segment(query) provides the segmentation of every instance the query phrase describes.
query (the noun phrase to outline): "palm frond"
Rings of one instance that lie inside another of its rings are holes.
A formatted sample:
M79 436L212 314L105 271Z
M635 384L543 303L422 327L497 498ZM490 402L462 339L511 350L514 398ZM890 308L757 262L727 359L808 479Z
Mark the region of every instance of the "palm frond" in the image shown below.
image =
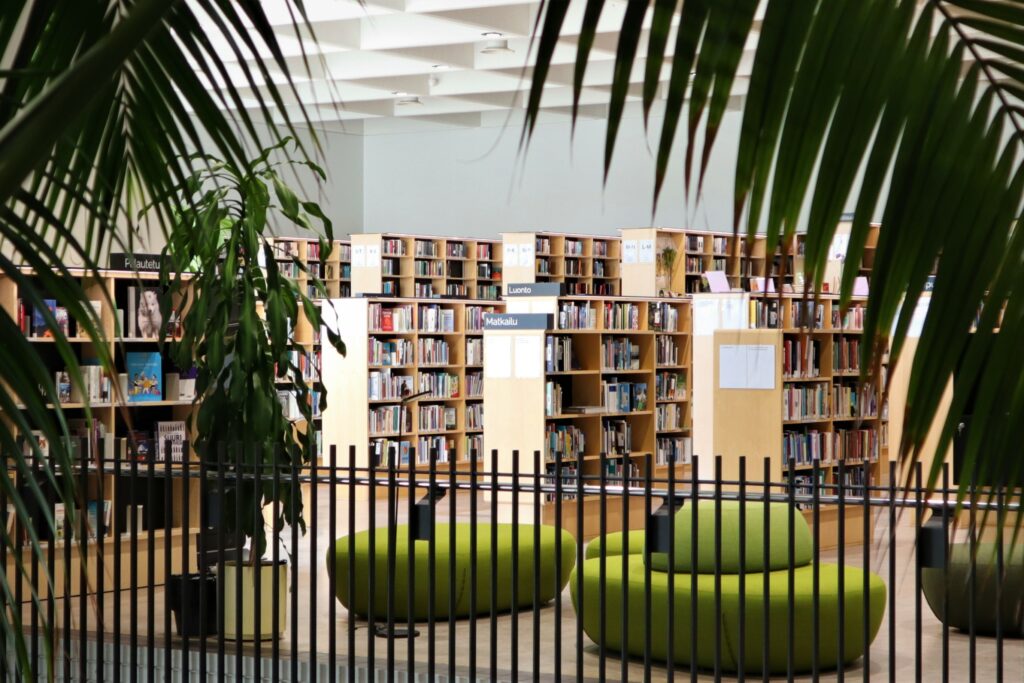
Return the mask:
M937 453L946 451L971 400L975 401L974 421L963 466L984 481L1000 481L1010 486L1024 484L1018 445L1024 436L1024 365L1013 351L1023 330L1024 243L1018 221L1024 194L1021 160L1024 144L1024 5L1004 0L766 0L760 22L754 22L758 2L690 0L681 4L659 2L644 22L629 14L619 30L619 59L623 68L631 61L633 47L649 29L643 107L663 115L654 166L655 202L665 178L680 119L687 116L683 163L687 189L699 191L732 86L739 75L748 78L735 168L733 229L766 233L769 251L796 232L806 230L805 275L812 289L821 288L830 244L847 205L854 207L847 263L860 264L871 222L881 215L882 228L873 263L862 368L878 368L888 349L890 366L900 361L916 303L934 273L929 312L913 357L901 456L917 459L936 415L946 420ZM531 121L539 109L546 64L537 63L527 116ZM858 269L848 267L842 277L842 303L847 305ZM605 174L618 131L617 116L608 125ZM942 407L944 391L954 373L958 377L950 410ZM549 18L538 30L549 41L561 24ZM757 42L749 61L740 58L754 31ZM678 19L676 43L670 56L666 36ZM581 43L576 72L584 70L588 52ZM608 102L616 107L623 83L616 83ZM936 482L943 458L936 458L929 482ZM698 163L694 146L702 134L705 143ZM662 81L662 64L673 64L667 84ZM666 90L664 105L654 105L658 89Z

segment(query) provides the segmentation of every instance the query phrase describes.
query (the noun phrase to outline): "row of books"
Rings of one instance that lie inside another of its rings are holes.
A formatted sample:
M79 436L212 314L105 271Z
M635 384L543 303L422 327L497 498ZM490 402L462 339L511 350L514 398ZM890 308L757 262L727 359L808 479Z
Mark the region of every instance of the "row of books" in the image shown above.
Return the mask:
M415 308L411 305L383 305L379 303L370 303L368 307L368 323L370 331L401 332L414 332L415 318Z
M584 262L574 258L570 258L565 261L564 268L564 275L567 276L581 277L585 275Z
M864 306L858 304L850 307L846 314L842 315L838 307L833 308L832 315L832 327L850 330L859 330L863 329L866 310Z
M585 449L585 436L583 431L576 426L551 423L545 427L545 461L550 462L560 459L575 459L583 456Z
M640 306L636 304L627 302L605 302L603 306L603 320L605 329L617 329L640 330Z
M584 282L572 281L566 281L564 285L566 295L575 296L580 296L589 294L590 292L588 285Z
M476 293L477 292L476 298L481 299L499 299L501 295L501 289L499 286L491 285L477 285Z
M381 252L383 255L400 256L404 256L406 253L406 248L404 240L397 238L384 238L381 243Z
M687 383L685 374L676 372L658 372L655 378L656 400L685 400L687 397Z
M465 349L465 361L467 366L483 365L483 352L484 348L482 338L466 338Z
M688 436L675 436L671 437L658 437L656 441L655 463L662 466L672 464L690 464L692 461L692 439Z
M784 339L782 347L783 375L788 378L806 378L819 377L821 373L820 361L821 357L821 341L802 336L800 337Z
M613 296L618 294L615 283L611 282L595 282L593 285L593 294L596 296Z
M627 370L640 370L640 345L633 342L628 338L603 338L602 343L602 369Z
M495 306L481 306L471 305L466 307L465 312L465 329L468 331L479 331L483 329L483 323L484 315L496 312Z
M441 404L429 404L419 406L419 421L418 425L419 431L430 431L453 430L457 428L457 412L455 407Z
M487 242L478 242L476 245L476 258L478 259L491 260L493 257L492 244Z
M436 435L438 436L430 436L418 437L417 441L416 456L417 465L429 464L432 460L438 463L447 463L454 459L456 451L455 439L450 437Z
M676 305L663 302L651 302L648 308L648 328L653 331L670 332L676 332L679 328L679 311Z
M833 346L832 369L834 373L848 373L859 372L860 366L860 350L859 339L848 337L842 337L834 340Z
M467 298L469 289L467 285L454 283L446 283L445 294L450 297Z
M656 363L660 366L672 366L679 365L679 348L675 341L672 337L662 336L658 336L655 341L656 357Z
M782 327L782 317L780 314L780 302L776 299L751 299L749 302L749 318L751 327L765 329L778 329Z
M612 454L629 455L632 449L632 425L628 420L620 419L615 419L604 422L602 426L602 452L606 454Z
M849 385L834 385L832 389L833 411L834 417L853 418L860 417L869 418L877 416L877 398L874 391L868 390L858 390L858 387Z
M400 260L384 258L381 263L381 271L382 275L389 275L396 276L400 275Z
M431 298L434 296L434 292L432 284L428 282L414 282L413 287L413 295L417 298Z
M394 405L376 407L369 411L369 432L374 435L389 434L396 434L412 431L411 418L411 413L402 406Z
M465 414L466 421L465 428L468 430L476 430L483 429L483 413L484 407L483 402L467 404Z
M418 391L428 391L428 398L456 398L460 397L459 377L455 374L444 372L421 372L419 375L418 386Z
M700 275L703 271L703 257L699 256L685 256L685 270L686 274L695 275Z
M352 248L350 243L342 243L334 245L334 247L338 252L339 260L343 262L351 262L351 252Z
M559 482L565 492L560 498L564 501L570 501L575 500L576 496L571 493L576 487L579 481L577 477L578 468L578 464L571 462L560 465L560 470L561 478L557 477L559 472L554 463L549 463L545 468L546 472L545 485L556 486ZM549 493L545 495L545 502L554 502L559 497L553 493Z
M866 461L877 462L881 443L878 429L870 428L842 429L831 432L812 430L805 433L786 431L783 437L783 457L785 463L792 459L796 465L810 465L816 460L823 465L830 465L842 459L848 464L858 464Z
M555 274L552 269L550 260L545 257L537 257L535 263L535 269L537 274L544 275L551 275Z
M420 338L418 341L418 362L422 365L447 365L450 361L450 349L449 344L445 339L431 338Z
M682 428L682 419L684 412L684 408L681 404L669 403L656 406L656 431L663 431L678 430Z
M566 336L554 336L548 335L545 341L545 368L547 372L562 372L579 369L573 353L573 338Z
M824 313L825 307L824 303L811 301L792 301L791 311L793 320L792 327L812 329L824 329Z
M595 277L605 277L606 273L610 272L610 268L606 265L606 261L598 260L593 262L592 267L592 275Z
M413 393L413 378L408 375L394 373L391 369L373 370L368 373L368 400L385 400L398 399Z
M396 339L383 341L370 337L368 347L368 361L370 365L379 366L386 366L409 365L415 363L414 347L412 341L407 339Z
M445 277L445 262L438 260L416 260L414 263L414 275L420 277Z
M569 256L583 256L584 252L584 242L581 240L570 238L566 238L564 242L564 255Z
M592 241L592 255L595 257L599 257L603 258L609 256L609 242L607 241L596 239Z
M87 532L90 539L107 536L111 528L111 517L112 501L104 499L104 500L87 501L85 510L78 510L75 519L81 522L83 514L87 524ZM68 518L66 505L62 503L55 503L53 511L54 523L54 538L58 541L64 541L68 531L74 539L80 535L82 529L70 527L67 523ZM135 518L138 519L142 516L135 512Z
M496 279L500 280L502 272L500 265L488 262L489 263L481 263L477 264L477 277L485 279Z
M718 255L728 255L729 251L729 238L725 237L712 237L712 253Z
M594 307L584 302L560 302L559 307L557 325L557 329L595 329L597 326L597 313Z
M560 384L556 382L549 381L545 383L545 415L550 417L562 414L563 410L563 390Z
M549 254L551 250L550 243L550 239L546 237L535 237L535 250L537 254Z
M437 257L438 255L437 243L433 241L423 240L418 239L414 241L414 255L418 257Z
M629 382L612 380L602 382L602 390L603 404L608 412L614 412L625 413L646 410L648 406L647 401L647 384L642 382Z
M630 483L635 485L640 480L640 470L638 464L625 458L610 458L605 460L605 465L604 470L606 483L614 481L621 482L625 476L629 478Z
M705 236L703 235L686 235L685 248L686 251L697 252L704 252Z
M716 256L710 259L710 268L707 270L725 273L728 269L727 259L724 257Z
M483 372L466 372L466 398L483 398Z
M462 242L457 242L447 241L445 247L445 253L447 258L467 258L468 252L466 244Z
M817 419L829 419L829 385L820 382L806 385L798 385L790 384L784 385L782 393L783 419L787 421Z
M448 308L442 308L436 305L420 306L419 313L418 328L420 332L437 333L446 333L455 331L455 310Z

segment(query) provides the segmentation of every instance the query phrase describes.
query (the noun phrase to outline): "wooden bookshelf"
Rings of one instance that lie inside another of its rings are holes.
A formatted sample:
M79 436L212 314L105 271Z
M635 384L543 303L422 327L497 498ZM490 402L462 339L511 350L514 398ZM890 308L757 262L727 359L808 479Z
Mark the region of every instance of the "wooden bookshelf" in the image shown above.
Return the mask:
M352 255L352 293L420 298L449 297L461 299L475 299L496 300L500 298L503 274L500 243L494 240L397 234L364 233L351 235Z
M488 377L485 387L488 416L485 422L485 450L498 449L503 471L510 471L508 461L514 448L520 451L520 472L532 472L534 450L542 451L542 471L553 484L557 461L561 461L563 474L600 475L603 453L608 483L621 482L624 472L633 478L643 477L646 460L651 457L654 477L665 477L673 465L680 480L687 475L690 452L690 307L686 299L652 299L617 297L537 296L509 296L508 309L524 314L551 314L553 325L543 332L543 356L540 373L514 371L510 377ZM521 332L488 328L486 343L514 349L518 365ZM590 538L599 533L597 497L583 499L585 523L584 536ZM565 527L576 534L576 499L568 492L563 505ZM609 500L607 531L622 529L621 501ZM636 500L631 503L630 527L641 529L645 521ZM555 506L549 496L543 508L543 520L553 522ZM516 423L510 428L508 415L516 413Z
M71 432L75 465L72 472L55 472L58 485L64 477L73 476L89 503L110 507L111 523L116 509L121 523L127 523L131 506L142 506L142 528L138 533L143 560L149 534L154 536L155 551L162 558L166 544L171 546L172 567L178 572L182 562L180 551L184 535L197 533L199 492L197 480L190 482L191 509L181 509L183 478L171 479L170 492L165 491L163 479L150 484L146 478L149 462L139 462L135 498L129 496L129 465L143 433L151 435L150 447L154 446L157 422L188 421L195 405L189 397L168 395L167 374L178 372L153 336L143 336L128 329L129 288L158 287L158 274L102 270L98 272L71 271L88 296L99 307L101 341L93 341L77 333L75 320L67 322L73 350L82 369L98 363L104 346L116 366L114 375L98 367L86 381L97 388L93 393L88 386L75 386L71 398L59 404ZM72 595L82 591L79 579L83 559L76 540L53 540L39 504L32 495L26 494L45 553L54 550L55 594L62 598L65 592L63 577L69 571ZM21 298L16 280L0 275L0 304L16 323L27 315L27 334L55 381L66 366L51 338L34 336L31 305ZM130 381L127 375L127 354L136 352L159 353L161 357L162 394L145 401L132 401L121 387ZM123 567L121 588L128 587L128 535L122 537L121 558L114 556L113 536L127 530L103 528L102 539L91 540L84 573L90 579L89 590L94 590L99 570L98 553L102 554L105 589L113 589L113 565L120 559ZM37 483L52 507L60 498L45 474L11 473L17 486L29 486L28 476L37 476ZM184 312L187 278L182 289L172 293L172 305L176 313ZM16 557L9 550L6 571L11 586L16 585ZM184 467L182 463L155 462L156 472ZM71 567L65 567L64 546L73 543ZM23 584L23 600L31 599L30 585ZM14 416L0 411L0 418L13 425ZM170 495L171 516L166 517L165 498ZM162 569L153 578L158 583L164 580ZM117 471L101 471L97 466L101 456L105 469ZM88 465L79 465L83 450ZM194 558L186 558L194 569ZM22 272L32 278L30 269ZM56 307L63 303L54 297Z
M507 283L537 283L546 282L563 283L567 295L583 295L614 296L620 294L620 240L616 237L595 236L564 233L536 232L502 233L503 257L505 265L505 279Z
M304 292L312 299L345 297L351 295L351 244L347 241L338 240L331 243L330 253L322 258L320 241L316 239L297 237L275 237L269 239L279 267L285 275L299 282ZM318 277L324 284L327 296L315 289L310 280L310 276ZM301 264L309 272L304 272L295 264Z
M350 444L356 447L356 466L365 467L372 461L385 466L388 449L396 446L403 456L402 470L412 461L418 469L428 469L431 449L438 449L437 462L456 461L459 468L469 468L471 455L483 456L483 313L502 311L502 303L468 300L367 297L336 300L324 309L325 325L336 326L347 348L344 357L328 345L323 352L323 379L330 396L330 419L324 423L324 439L346 453ZM432 392L402 408L401 395L418 393L423 388Z
M723 271L732 290L755 291L766 288L765 277L772 277L775 288L781 291L784 284L793 284L795 272L801 272L803 235L796 235L768 256L766 238L759 236L752 241L745 235L734 236L731 232L666 228L630 228L620 230L622 259L621 268L623 294L633 296L667 296L691 294L703 291L702 276L707 271Z

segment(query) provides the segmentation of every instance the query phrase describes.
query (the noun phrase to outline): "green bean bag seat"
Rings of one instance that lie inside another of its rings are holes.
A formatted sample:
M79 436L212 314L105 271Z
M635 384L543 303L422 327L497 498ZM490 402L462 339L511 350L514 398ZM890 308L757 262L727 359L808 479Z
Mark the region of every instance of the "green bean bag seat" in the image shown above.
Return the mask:
M769 555L763 556L763 507L747 505L746 558L742 568L739 561L738 503L723 501L721 521L721 667L727 671L761 672L763 652L767 646L769 673L784 673L787 669L789 550L792 544L794 559L794 671L806 671L812 669L813 587L812 542L809 528L801 513L794 514L794 537L789 539L787 505L774 503L769 514ZM691 594L691 526L694 506L687 504L677 514L675 528L676 561L670 563L666 553L651 554L651 656L660 661L668 660L667 626L670 604L674 615L673 661L706 669L715 666L715 619L714 502L704 500L698 505L697 594ZM644 531L634 531L609 535L588 545L582 569L583 603L581 610L576 571L569 581L573 603L583 623L583 629L592 640L601 645L600 576L601 552L605 554L604 648L642 657L646 642ZM818 659L820 667L835 667L839 661L838 627L840 598L845 598L843 662L858 660L877 633L884 615L886 590L882 579L868 573L869 641L864 642L864 571L846 566L842 596L839 590L838 565L819 564L819 628ZM741 570L745 575L744 661L738 661L740 633L739 582ZM698 626L695 661L690 660L690 608L696 609ZM623 592L628 599L628 638L622 636ZM622 553L627 553L628 584L623 574ZM674 592L670 601L669 570L674 574ZM764 571L770 580L766 599L764 588ZM767 610L767 632L763 621Z
M1002 634L1006 637L1024 637L1024 549L1019 542L1016 546L1004 545L1003 560L1003 584L997 601L997 568L996 545L992 543L977 543L975 559L974 600L974 631L976 635L995 636L998 613ZM971 613L970 545L964 542L950 545L948 565L949 612L944 615L947 569L922 567L922 589L928 604L936 618L954 628L969 632Z
M471 525L462 523L455 524L455 554L451 557L449 524L436 524L434 619L449 618L449 588L454 574L454 617L468 617L471 609ZM477 527L476 578L476 613L489 613L491 606L491 566L496 565L498 591L493 597L497 612L512 609L512 524L496 524L498 557L491 557L491 524L479 523ZM369 531L356 533L354 541L355 595L349 595L349 537L339 538L327 552L327 570L335 576L335 594L341 604L359 617L369 617L370 574ZM542 526L540 532L540 577L535 587L540 604L549 602L564 589L574 565L575 545L573 537L564 529L558 535L554 526ZM519 567L517 601L519 607L533 606L535 586L533 568L535 550L533 526L520 525L518 541L518 559ZM396 529L395 577L394 588L395 599L394 614L396 621L408 620L408 580L409 562L408 527L400 524ZM386 617L388 536L386 526L375 528L374 615L378 620ZM420 621L428 619L429 545L427 541L415 541L414 620ZM561 575L555 575L555 557L561 552Z

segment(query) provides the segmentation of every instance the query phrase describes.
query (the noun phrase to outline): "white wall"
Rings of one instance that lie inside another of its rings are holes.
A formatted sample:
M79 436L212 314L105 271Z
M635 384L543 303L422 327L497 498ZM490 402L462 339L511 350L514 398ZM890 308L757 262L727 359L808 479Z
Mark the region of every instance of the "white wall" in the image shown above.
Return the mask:
M656 216L651 214L655 162L640 117L624 119L607 187L602 188L605 120L581 120L577 125L574 143L570 143L570 124L564 120L539 124L524 159L518 152L520 126L515 122L507 128L481 128L369 136L364 137L364 218L365 230L489 236L504 230L540 229L610 234L622 227L655 225L659 226L728 229L732 224L732 183L741 113L728 111L710 164L701 202L688 209L683 190L682 164L683 148L677 144ZM652 121L651 147L656 147L660 121Z

